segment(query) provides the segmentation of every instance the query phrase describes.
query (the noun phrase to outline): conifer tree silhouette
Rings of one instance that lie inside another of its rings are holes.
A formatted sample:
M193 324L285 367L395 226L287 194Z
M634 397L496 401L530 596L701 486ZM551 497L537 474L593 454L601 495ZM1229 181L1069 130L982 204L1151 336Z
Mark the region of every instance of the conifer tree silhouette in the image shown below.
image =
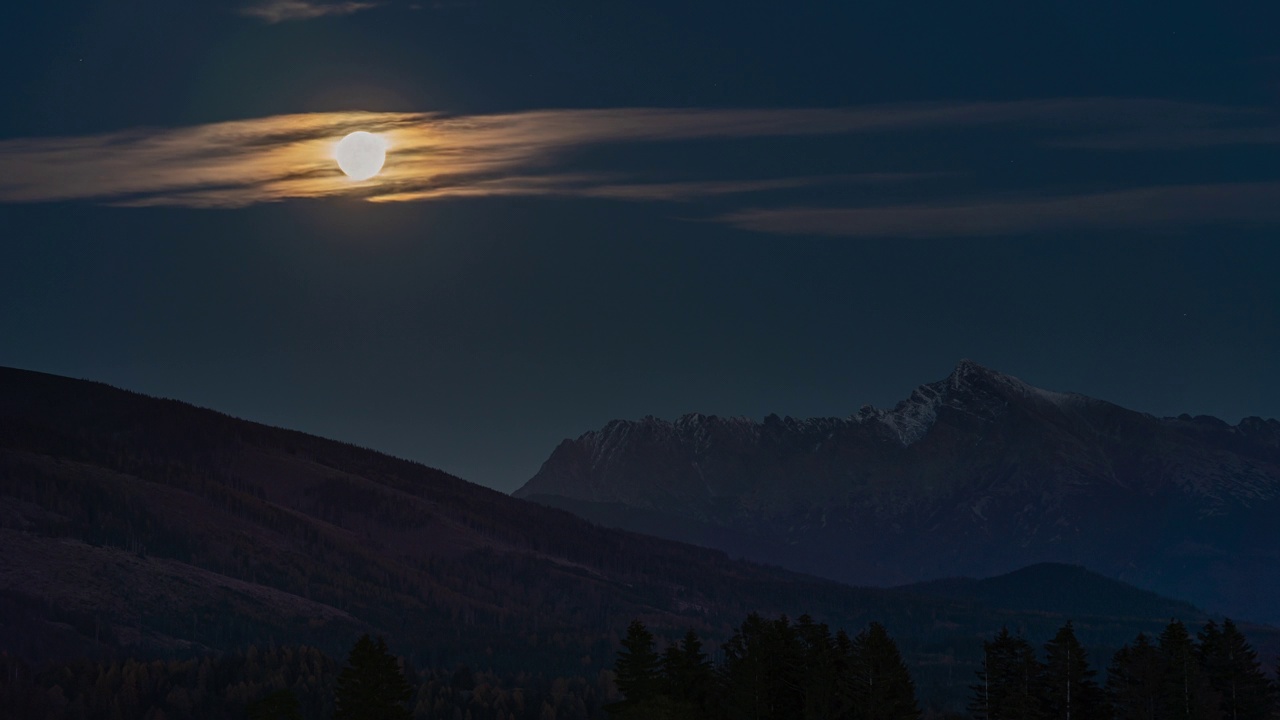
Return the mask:
M1040 670L1033 647L1022 637L1011 634L1007 628L1002 628L992 641L983 641L983 668L977 672L979 682L971 687L972 694L969 709L973 717L979 720L1036 720L1040 717L1039 678Z
M853 717L858 720L914 720L922 716L916 700L914 684L896 645L882 624L873 622L855 637L852 644Z
M1218 697L1220 710L1224 720L1269 720L1274 706L1274 688L1262 670L1255 651L1230 619L1225 619L1221 627L1211 620L1198 635L1200 663L1209 685Z
M689 630L680 643L674 643L667 648L662 657L662 671L666 693L680 717L705 717L708 697L714 677L712 666L702 648L702 641L693 630Z
M629 626L615 665L616 681L619 690L624 696L624 700L604 706L610 717L620 720L665 720L679 716L671 695L667 692L673 684L670 674L665 674L671 662L679 667L681 661L670 659L680 652L675 646L668 648L665 661L654 651L654 637L640 620L633 620Z
M627 703L633 705L642 703L656 696L659 690L658 672L660 661L653 647L654 637L640 620L634 620L630 624L626 635L622 642L623 649L619 653L615 668L618 688L626 698Z
M1074 634L1073 625L1069 620L1045 646L1046 655L1041 674L1042 716L1046 720L1096 720L1106 713L1106 702L1094 679L1096 672L1090 668L1086 652Z
M1162 664L1158 649L1145 634L1140 633L1131 644L1124 645L1115 653L1107 672L1106 694L1113 709L1113 720L1147 720L1158 715L1161 702Z
M412 691L401 670L396 658L390 654L384 641L380 636L375 642L366 633L358 640L348 656L347 664L340 673L335 685L335 705L334 720L408 720L411 716L405 705L411 699Z
M1161 701L1162 705L1160 717L1176 720L1214 720L1217 716L1217 699L1202 671L1195 641L1190 635L1181 621L1173 620L1159 636L1158 648L1162 665Z
M848 653L853 643L845 635L839 646L832 636L829 627L824 623L817 623L806 613L797 620L796 630L803 647L802 685L804 704L804 720L821 720L840 716L842 710L848 711L852 704L843 702L840 691L840 677L848 671Z

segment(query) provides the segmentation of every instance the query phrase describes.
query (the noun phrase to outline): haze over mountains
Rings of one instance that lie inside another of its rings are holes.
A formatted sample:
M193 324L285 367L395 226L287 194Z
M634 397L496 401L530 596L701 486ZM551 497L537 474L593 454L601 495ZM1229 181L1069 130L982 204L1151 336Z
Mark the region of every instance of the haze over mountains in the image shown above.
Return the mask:
M1280 618L1280 422L1250 417L1233 426L1211 417L1158 418L1081 395L1048 391L964 360L947 379L922 385L890 411L867 406L848 418L799 419L770 416L761 421L693 414L670 422L653 418L616 422L562 443L516 496L568 509L600 523L723 549L730 553L856 584L893 585L958 575L987 576L1046 561L1072 563L1216 610L1273 623Z
M967 692L983 638L1005 625L1042 640L1072 618L1083 641L1103 652L1117 647L1140 630L1155 634L1173 613L1194 625L1206 616L1188 604L1144 592L1075 567L1044 565L994 580L894 589L858 588L730 559L721 552L595 526L565 512L518 500L421 465L330 440L247 422L175 401L155 399L94 383L17 370L0 371L0 651L34 662L57 657L181 656L267 643L309 643L339 658L361 631L380 633L415 664L448 667L460 662L501 670L575 674L591 678L612 663L618 634L633 617L671 637L693 627L713 642L725 639L748 612L801 614L855 631L873 619L884 623L898 639L927 700L955 704ZM1280 649L1280 633L1252 625L1249 636L1268 654Z

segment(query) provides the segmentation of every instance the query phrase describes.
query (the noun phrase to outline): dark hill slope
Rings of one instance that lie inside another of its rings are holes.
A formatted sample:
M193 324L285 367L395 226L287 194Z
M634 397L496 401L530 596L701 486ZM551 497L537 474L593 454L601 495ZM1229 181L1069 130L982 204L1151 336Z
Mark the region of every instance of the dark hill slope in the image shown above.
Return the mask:
M647 616L659 624L717 627L754 609L793 610L801 599L826 614L874 604L875 593L728 560L722 553L600 528L566 513L526 503L426 467L345 444L239 420L175 401L155 399L93 383L16 370L0 370L0 513L5 551L0 557L0 588L14 607L28 601L49 609L61 632L79 629L84 636L155 648L225 647L270 636L298 635L337 652L357 630L378 629L424 648L447 648L456 656L485 657L499 638L507 645L516 637L523 654L590 655L633 615ZM0 634L10 651L39 655L44 627L14 627L15 634Z

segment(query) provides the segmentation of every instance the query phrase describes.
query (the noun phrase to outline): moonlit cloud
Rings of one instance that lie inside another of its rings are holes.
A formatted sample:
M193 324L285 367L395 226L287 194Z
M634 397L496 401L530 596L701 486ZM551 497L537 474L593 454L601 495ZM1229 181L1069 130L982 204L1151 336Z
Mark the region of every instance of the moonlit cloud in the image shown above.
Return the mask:
M377 7L380 3L351 1L339 2L322 2L314 0L263 0L240 10L241 14L257 18L269 23L276 23L293 20L305 20L330 15L347 15Z
M711 197L810 187L821 185L861 183L865 184L906 182L939 176L934 173L864 173L866 174L790 177L759 180L671 182L627 182L614 175L560 174L508 177L477 181L466 185L446 183L434 188L428 187L396 193L369 196L369 201L390 202L437 199L453 197L560 195L638 201L686 202Z
M341 112L288 115L179 128L139 129L86 137L22 138L0 141L0 203L89 200L131 206L237 207L284 200L344 196L376 202L430 201L445 198L500 196L571 196L633 201L672 202L840 185L889 185L954 175L946 172L849 172L844 174L741 178L640 177L623 167L580 167L578 150L591 146L707 140L730 143L747 138L906 133L943 129L1019 127L1034 129L1042 144L1050 145L1108 133L1176 133L1257 123L1257 111L1154 100L1089 98L1001 102L927 103L840 109L558 109L471 116L418 113ZM1106 202L1145 202L1155 218L1194 212L1257 216L1256 208L1241 210L1228 198L1215 196L1216 208L1159 201L1183 191L1191 201L1212 192L1203 186L1196 190L1139 190L1130 195L1108 194L966 204L936 203L875 208L765 208L722 215L720 221L757 231L855 235L929 236L1013 232L1015 228L1138 222L1132 209L1105 210ZM389 143L386 167L376 178L359 184L342 175L332 156L336 142L355 129L378 133Z
M404 116L353 113L297 115L212 124L187 128L155 130L144 129L86 137L0 141L0 200L15 202L87 199L115 199L136 204L159 204L233 207L294 197L315 197L349 192L354 185L338 169L331 152L338 139L357 129L386 132L410 121Z
M1153 229L1174 230L1211 223L1244 224L1271 224L1280 222L1280 183L1240 183L1230 184L1157 186L1101 193L1013 199L988 199L954 203L904 204L874 207L836 208L792 207L742 210L725 214L716 219L738 228L764 233L862 237L933 238L1019 235L1031 233L1081 230Z
M608 176L564 173L555 162L570 149L599 144L796 135L826 135L874 130L906 124L989 122L1010 108L979 106L924 106L870 110L549 110L499 115L448 117L427 113L324 113L282 116L173 129L137 130L89 137L19 139L0 142L0 202L28 202L82 199L108 200L117 204L233 207L288 199L349 195L376 201L424 200L457 196L566 194L641 200L676 199L815 184L817 179L774 178L758 180L641 184L617 173ZM383 135L389 144L386 168L374 181L356 184L341 174L332 158L332 147L342 136L359 128ZM899 181L911 174L877 174L880 179Z

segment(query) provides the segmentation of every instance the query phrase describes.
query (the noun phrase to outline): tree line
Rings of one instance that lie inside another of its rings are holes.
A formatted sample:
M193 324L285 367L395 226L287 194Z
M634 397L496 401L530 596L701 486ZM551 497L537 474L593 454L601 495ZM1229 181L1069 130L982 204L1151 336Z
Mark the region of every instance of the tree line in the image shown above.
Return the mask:
M462 667L420 671L390 652L382 638L361 637L340 666L313 648L282 647L187 660L79 662L34 673L16 659L0 654L0 716L49 720L172 720L188 717L264 720L410 720L760 720L896 720L964 717L920 710L911 675L886 627L874 622L852 637L808 617L767 619L752 613L711 656L696 631L661 646L639 620L630 623L613 669L592 680L529 675L503 677ZM1027 639L1003 629L982 644L982 660L968 698L968 717L974 720L1267 720L1280 716L1280 688L1265 675L1256 651L1230 619L1209 622L1195 635L1175 619L1156 638L1141 634L1114 653L1102 682L1069 621L1038 652Z
M1181 621L1173 620L1154 640L1142 633L1115 653L1107 669L1105 682L1100 685L1070 621L1044 645L1042 661L1027 640L1004 629L983 645L984 655L977 683L972 686L969 710L974 720L1267 720L1280 715L1280 687L1267 677L1253 647L1229 618L1220 625L1211 620L1193 637Z
M693 630L658 653L653 634L638 620L631 623L615 664L617 687L624 698L604 707L616 720L904 720L922 718L911 676L885 626L873 623L851 639L843 630L834 633L805 614L794 624L785 616L768 621L753 613L721 648L721 662L713 664ZM1230 618L1220 624L1211 620L1194 636L1175 619L1154 639L1142 633L1115 653L1101 684L1070 621L1044 644L1041 658L1028 640L1003 628L983 645L983 655L967 708L972 720L1270 720L1280 717L1280 681L1269 680L1255 650Z
M752 613L721 648L722 660L715 665L708 657L697 634L691 630L680 640L656 652L653 635L638 619L630 624L615 666L617 688L625 698L604 708L618 720L907 720L921 717L911 677L896 645L882 624L873 623L852 638L842 629L833 635L828 626L804 614L793 624L785 615L771 621Z

